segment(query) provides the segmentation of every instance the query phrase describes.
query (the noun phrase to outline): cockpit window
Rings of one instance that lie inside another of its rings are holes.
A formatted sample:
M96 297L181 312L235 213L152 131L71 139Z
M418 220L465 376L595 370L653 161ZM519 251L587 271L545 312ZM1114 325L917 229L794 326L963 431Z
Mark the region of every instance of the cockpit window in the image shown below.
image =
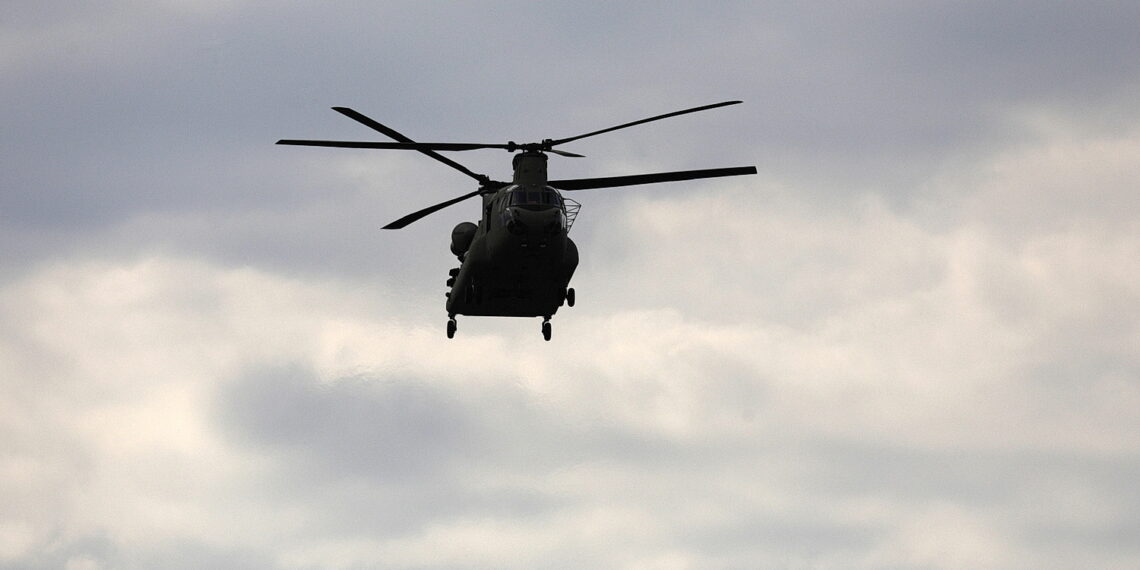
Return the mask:
M512 191L510 203L511 206L520 206L530 209L543 209L553 207L561 207L561 197L553 190L549 188L536 189L534 188L519 188Z

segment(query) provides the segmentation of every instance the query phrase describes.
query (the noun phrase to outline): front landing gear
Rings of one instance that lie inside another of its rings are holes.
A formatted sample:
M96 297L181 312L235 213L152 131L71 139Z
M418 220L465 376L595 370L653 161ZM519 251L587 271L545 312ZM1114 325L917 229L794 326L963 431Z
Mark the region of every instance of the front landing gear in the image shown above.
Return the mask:
M549 316L545 316L543 320L541 330L544 340L550 341L552 336L552 327ZM453 315L451 315L448 320L446 330L447 338L452 339L457 331L457 322Z

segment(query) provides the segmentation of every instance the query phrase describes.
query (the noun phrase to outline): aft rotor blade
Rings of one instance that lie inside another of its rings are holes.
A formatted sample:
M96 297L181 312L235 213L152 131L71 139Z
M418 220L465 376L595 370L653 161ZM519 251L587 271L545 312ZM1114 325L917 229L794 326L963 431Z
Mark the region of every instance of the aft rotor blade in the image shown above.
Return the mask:
M423 209L405 216L383 227L383 229L400 229L428 215L447 207L478 195L484 192L485 188L480 189L464 195Z
M406 143L415 143L412 139L387 126L380 123L369 117L350 108L344 107L332 107L333 110L389 137L396 141ZM429 149L416 149L422 153L459 171L483 183L487 182L487 176L476 173L459 163L452 160Z
M345 141L311 140L281 139L275 144L290 145L347 148L398 150L407 150L428 151L433 150L462 151L492 148L508 148L507 144L457 143L396 142Z
M406 136L350 108L344 107L333 107L332 109L377 131L399 142L405 143L420 144ZM431 150L422 148L416 148L425 154L452 166L462 166ZM508 144L480 144L470 143L469 146L481 148L505 148L512 151L520 145ZM569 157L584 157L583 155L559 150L551 150L553 153Z
M597 178L560 180L550 180L548 184L558 189L567 191L637 185L720 177L758 174L755 165L746 167L738 167L696 170Z
M548 141L550 145L559 145L568 142L604 133L663 119L710 109L741 103L743 101L727 101L714 104L706 105L660 115L643 119L572 137Z
M584 158L585 156L580 154L569 152L556 149L546 149L545 152L549 152L555 154L566 157L573 157Z

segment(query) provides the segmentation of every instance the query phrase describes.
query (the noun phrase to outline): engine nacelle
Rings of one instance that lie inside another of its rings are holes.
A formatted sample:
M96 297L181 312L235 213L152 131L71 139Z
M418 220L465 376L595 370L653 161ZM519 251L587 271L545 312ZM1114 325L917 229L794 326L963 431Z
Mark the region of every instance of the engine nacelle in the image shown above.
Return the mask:
M450 248L452 253L457 256L463 256L468 250L474 238L477 228L476 224L469 222L464 222L457 225L452 231Z

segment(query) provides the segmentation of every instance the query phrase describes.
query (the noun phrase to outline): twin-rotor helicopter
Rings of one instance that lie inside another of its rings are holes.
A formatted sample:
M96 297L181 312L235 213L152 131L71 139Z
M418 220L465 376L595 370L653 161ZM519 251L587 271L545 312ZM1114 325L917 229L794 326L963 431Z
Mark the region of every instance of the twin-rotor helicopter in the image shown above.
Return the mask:
M561 305L575 306L575 289L568 287L579 260L577 247L568 235L581 204L563 196L561 192L753 174L757 173L755 166L679 171L598 178L550 180L547 175L547 153L570 157L583 156L554 148L565 143L653 121L741 103L728 101L663 114L571 137L524 144L440 143L418 142L350 108L332 107L338 112L390 138L395 142L340 141L283 139L276 144L328 147L418 151L478 181L477 190L417 211L392 222L383 229L399 229L441 209L479 195L483 201L479 223L462 222L452 230L450 251L459 258L460 266L449 271L446 307L448 338L453 338L457 330L456 315L483 316L542 317L542 337L551 340L551 319ZM436 151L463 151L490 148L503 149L513 153L513 176L510 182L497 181L469 169Z

